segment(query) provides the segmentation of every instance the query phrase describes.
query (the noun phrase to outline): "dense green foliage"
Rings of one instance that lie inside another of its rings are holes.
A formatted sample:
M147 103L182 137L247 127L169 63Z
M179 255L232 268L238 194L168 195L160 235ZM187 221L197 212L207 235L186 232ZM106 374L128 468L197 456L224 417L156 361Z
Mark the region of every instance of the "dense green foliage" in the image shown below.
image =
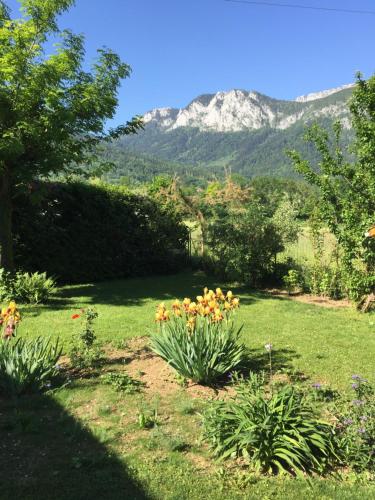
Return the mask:
M85 70L85 59L84 38L67 30L61 31L57 24L57 18L74 4L74 0L19 0L22 18L13 20L5 1L0 1L0 266L11 269L13 265L12 232L12 206L18 204L15 194L31 181L42 176L64 172L82 172L81 166L95 150L99 142L135 132L142 126L139 117L114 129L106 130L106 120L113 117L118 101L117 91L122 80L130 75L130 67L122 62L117 54L106 48L100 49L90 71ZM55 52L50 56L51 41L55 42Z
M28 392L33 392L38 391L48 386L53 378L58 375L58 370L55 366L61 355L62 351L58 341L52 342L48 337L40 337L30 340L26 340L21 338L0 341L0 391L9 396L19 395Z
M288 386L267 394L262 386L254 383L254 375L249 382L243 382L236 387L237 397L231 400L214 402L205 413L203 421L205 438L211 445L215 454L222 458L239 457L245 460L252 469L266 473L324 471L330 461L335 458L333 439L333 427L319 418L304 397L294 387Z
M353 161L348 161L342 145L342 126L339 122L334 125L334 140L332 145L327 131L317 126L311 127L305 139L312 142L320 156L320 160L317 165L308 161L303 154L293 151L289 153L296 169L300 173L312 184L318 187L321 194L320 213L322 219L336 237L342 251L341 262L345 287L351 297L357 300L375 289L375 238L366 238L365 234L374 223L375 207L375 75L366 82L360 75L350 103L350 108L355 138L350 150L356 155Z
M19 197L14 215L16 264L27 271L43 270L62 281L77 282L168 272L179 269L187 261L185 255L187 232L185 227L177 216L163 209L147 197L132 194L124 188L90 184L78 183L35 184L27 195Z
M36 273L30 273L19 271L13 274L4 269L0 269L0 301L7 301L14 300L18 302L35 304L42 303L46 303L55 290L55 280L51 278L47 277L46 273L34 272Z
M222 278L244 282L253 286L257 286L272 275L276 254L284 249L282 235L278 232L275 222L265 214L263 207L258 204L248 204L243 211L224 211L212 220L209 226L209 256L211 261L209 269L217 274Z

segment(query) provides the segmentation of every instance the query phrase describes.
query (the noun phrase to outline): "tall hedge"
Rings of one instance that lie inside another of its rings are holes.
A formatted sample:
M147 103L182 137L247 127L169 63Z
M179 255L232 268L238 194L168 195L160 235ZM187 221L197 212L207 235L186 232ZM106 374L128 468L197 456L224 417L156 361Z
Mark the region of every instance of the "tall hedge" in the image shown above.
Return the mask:
M19 196L15 205L14 220L15 258L17 267L30 271L44 271L55 276L62 282L74 283L152 274L174 272L181 268L186 262L187 229L174 213L168 213L149 198L132 194L119 187L81 183L48 183L31 186L29 193Z

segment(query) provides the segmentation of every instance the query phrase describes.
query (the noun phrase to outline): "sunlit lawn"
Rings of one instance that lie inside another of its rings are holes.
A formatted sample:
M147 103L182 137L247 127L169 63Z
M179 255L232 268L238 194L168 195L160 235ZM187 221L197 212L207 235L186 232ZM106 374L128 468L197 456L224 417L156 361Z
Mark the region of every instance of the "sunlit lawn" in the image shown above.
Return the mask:
M270 342L274 345L275 356L283 359L284 363L316 380L345 388L352 373L359 373L367 377L374 375L375 333L374 316L360 314L354 309L330 309L302 303L257 292L233 288L241 297L241 307L237 315L237 321L244 324L243 339L248 347L255 350L256 355L262 355L264 344ZM22 336L50 335L54 337L59 336L66 346L73 333L80 328L79 320L72 320L70 316L82 307L95 306L99 314L97 322L97 335L101 341L107 342L147 335L154 330L154 314L157 303L187 296L195 297L206 284L212 287L219 285L225 288L222 283L216 283L199 273L119 281L62 288L53 303L47 306L23 308L24 319L20 329Z
M206 448L200 442L199 412L204 402L190 397L182 386L175 394L145 394L123 395L101 382L99 377L75 379L71 384L54 392L40 396L26 396L17 401L0 401L0 429L2 440L0 447L0 499L127 499L221 500L228 499L373 499L375 490L369 485L331 479L308 482L294 479L252 477L247 483L243 474L214 462ZM374 317L357 313L354 309L328 309L233 287L241 296L241 306L236 319L244 323L243 340L251 350L255 368L267 367L264 344L270 342L274 345L274 369L302 372L311 382L320 382L345 391L350 385L350 378L353 372L374 379L375 334ZM169 301L176 297L196 296L205 285L228 287L208 279L202 274L185 273L181 275L129 280L62 288L50 305L41 307L22 307L23 321L18 334L27 337L42 335L59 336L67 349L71 335L80 327L79 321L70 318L80 307L95 306L99 314L96 331L101 342L105 344L148 334L153 330L155 306L161 301ZM137 413L144 407L151 409L157 407L159 418L158 428L141 431L137 425ZM124 369L124 365L110 365L115 369Z

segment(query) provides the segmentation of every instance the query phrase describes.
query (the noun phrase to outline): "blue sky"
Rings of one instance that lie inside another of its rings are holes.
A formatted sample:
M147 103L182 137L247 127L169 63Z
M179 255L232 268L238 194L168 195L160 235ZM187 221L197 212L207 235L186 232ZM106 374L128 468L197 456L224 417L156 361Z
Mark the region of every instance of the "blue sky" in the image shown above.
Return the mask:
M95 49L104 45L116 51L134 69L131 77L123 83L120 93L120 103L115 122L120 123L132 116L156 107L183 107L199 94L239 88L259 91L276 98L289 99L305 93L329 88L353 81L355 72L360 69L367 78L375 72L375 16L229 3L222 0L76 0L76 6L61 18L60 26L86 35L87 61L95 57ZM326 7L375 11L374 0L272 0L276 2ZM12 8L17 6L17 0L5 0Z

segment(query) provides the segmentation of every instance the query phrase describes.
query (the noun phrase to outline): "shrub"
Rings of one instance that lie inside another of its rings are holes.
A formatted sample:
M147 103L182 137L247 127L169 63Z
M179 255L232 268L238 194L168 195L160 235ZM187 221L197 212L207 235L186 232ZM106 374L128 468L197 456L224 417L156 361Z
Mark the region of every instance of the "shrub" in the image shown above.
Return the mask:
M13 281L14 297L17 301L36 304L41 303L46 303L55 290L56 283L53 278L47 277L46 272L42 273L34 272L36 273L17 272Z
M350 400L342 400L337 407L335 416L337 421L336 430L336 440L341 459L344 465L352 467L356 471L361 472L365 470L370 470L375 474L375 389L369 382L358 375L352 375L352 386L354 398Z
M55 290L56 285L54 279L47 277L47 274L38 272L30 273L19 271L14 274L9 273L3 269L0 269L0 301L10 300L13 299L23 303L30 303L35 304L47 302L51 295Z
M219 288L215 292L205 289L204 296L197 296L197 303L185 298L182 304L177 299L173 305L173 312L171 316L162 303L159 307L155 318L160 326L159 331L151 338L151 349L159 355L183 377L198 382L209 384L238 366L244 358L244 346L237 342L242 328L236 328L232 319L232 313L239 303L230 291L225 296Z
M98 367L101 363L103 355L102 351L96 342L96 337L94 329L94 323L99 314L92 308L88 308L87 310L81 310L84 321L83 329L80 333L73 335L73 346L70 351L70 359L72 366L78 369L83 369L87 368L90 369ZM73 314L72 319L77 319L81 317L81 314Z
M215 454L223 459L231 457L244 459L253 470L264 473L298 473L314 471L323 472L331 460L336 459L333 441L333 427L318 418L302 394L298 393L293 387L287 386L269 394L257 384L242 381L236 388L237 396L227 401L214 401L203 414L203 436L210 444Z
M249 206L241 212L231 213L225 212L212 221L209 227L209 238L210 254L212 261L211 269L216 271L220 278L247 282L252 285L258 285L266 281L273 273L276 254L283 250L283 242L272 219L268 218L261 207L255 204Z
M33 392L41 390L58 373L56 364L62 352L58 340L53 343L50 339L38 337L38 338L31 340L18 339L14 341L10 340L4 340L0 341L0 390L7 395L19 395L28 392Z
M286 288L289 294L300 291L303 289L303 280L298 271L297 271L293 269L288 270L288 274L283 276L283 281Z
M34 183L27 195L19 197L14 213L14 222L15 264L30 272L45 270L48 275L56 276L60 282L78 283L125 277L174 272L186 265L186 251L188 232L180 217L170 209L164 208L154 201L144 196L132 194L126 188L104 185L96 185L79 182L70 183Z

